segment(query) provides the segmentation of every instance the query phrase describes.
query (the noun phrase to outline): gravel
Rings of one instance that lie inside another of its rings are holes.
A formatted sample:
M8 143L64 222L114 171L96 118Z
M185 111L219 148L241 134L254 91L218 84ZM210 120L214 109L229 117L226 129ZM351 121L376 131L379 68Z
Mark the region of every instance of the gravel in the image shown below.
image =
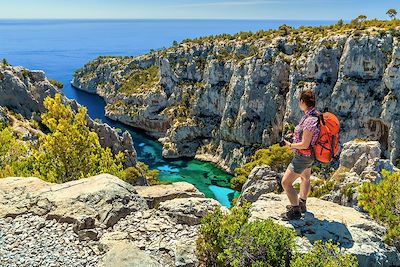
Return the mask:
M86 266L84 267L96 266L99 257L92 251L89 243L79 240L78 236L72 229L72 225L64 223L59 223L55 220L46 220L42 217L30 214L25 214L14 218L0 218L0 266L14 267L37 266L55 267L58 266Z

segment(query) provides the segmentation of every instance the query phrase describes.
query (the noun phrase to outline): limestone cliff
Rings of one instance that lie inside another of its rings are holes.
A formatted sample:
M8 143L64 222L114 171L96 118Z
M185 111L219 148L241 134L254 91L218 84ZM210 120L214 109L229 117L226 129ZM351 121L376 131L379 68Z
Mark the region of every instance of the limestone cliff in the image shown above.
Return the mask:
M17 113L28 119L32 119L39 122L41 121L40 114L46 110L42 102L46 96L53 96L57 93L62 94L60 90L47 79L43 71L32 70L28 70L22 67L5 66L0 63L0 107L5 107ZM100 144L104 147L110 147L114 154L120 151L125 153L127 157L127 165L130 166L134 165L136 161L136 152L133 146L133 141L129 133L125 132L121 135L107 124L95 122L87 115L87 122L89 127L99 135ZM74 100L70 100L66 97L62 95L62 100L65 104L69 104L76 111L80 105Z
M76 72L72 83L76 88L98 94L107 102L106 115L111 118L145 130L163 143L163 153L165 157L195 156L213 161L230 171L245 161L254 148L263 145L268 146L279 141L285 123L296 123L300 115L297 105L297 94L306 87L315 90L318 100L318 108L322 111L328 110L338 115L341 122L341 143L360 137L379 141L384 155L394 161L400 154L400 127L398 123L400 112L399 100L400 94L400 48L397 29L368 28L361 31L356 29L337 29L326 27L283 31L271 31L252 34L224 35L185 41L170 48L135 57L99 57Z

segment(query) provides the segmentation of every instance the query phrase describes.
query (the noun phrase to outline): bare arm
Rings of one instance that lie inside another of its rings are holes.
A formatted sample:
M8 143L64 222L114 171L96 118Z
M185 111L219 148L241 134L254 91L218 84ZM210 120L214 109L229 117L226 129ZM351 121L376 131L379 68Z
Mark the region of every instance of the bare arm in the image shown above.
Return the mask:
M290 148L301 149L308 149L310 145L313 135L313 133L307 129L305 129L303 130L302 141L298 143L291 143L285 140L286 145L290 147Z

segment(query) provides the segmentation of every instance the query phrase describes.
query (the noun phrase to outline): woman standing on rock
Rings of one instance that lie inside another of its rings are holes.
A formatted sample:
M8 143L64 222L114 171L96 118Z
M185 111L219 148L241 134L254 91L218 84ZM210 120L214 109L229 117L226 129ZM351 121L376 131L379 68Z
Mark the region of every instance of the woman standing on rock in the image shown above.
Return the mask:
M319 134L318 112L315 107L315 98L314 93L310 90L306 90L300 93L298 105L304 114L297 125L294 130L292 142L284 140L286 145L294 151L294 157L288 167L282 179L282 185L290 201L291 205L287 206L287 211L281 215L285 220L300 219L302 213L306 212L306 202L310 189L311 183L310 185L311 168L315 160L312 147L317 141ZM293 182L300 176L301 178L299 197L297 192L293 187Z

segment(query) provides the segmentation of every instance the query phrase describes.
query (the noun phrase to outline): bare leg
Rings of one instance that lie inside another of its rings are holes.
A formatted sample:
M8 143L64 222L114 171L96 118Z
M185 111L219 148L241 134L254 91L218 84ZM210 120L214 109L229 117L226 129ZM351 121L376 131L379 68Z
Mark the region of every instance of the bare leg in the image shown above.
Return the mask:
M300 191L299 195L303 200L307 200L307 198L310 192L311 186L310 180L311 172L311 168L308 168L303 171L300 176L301 178Z
M287 168L285 173L282 179L282 186L284 189L287 195L292 206L297 206L299 205L299 201L298 197L297 192L293 187L293 183L300 175Z

